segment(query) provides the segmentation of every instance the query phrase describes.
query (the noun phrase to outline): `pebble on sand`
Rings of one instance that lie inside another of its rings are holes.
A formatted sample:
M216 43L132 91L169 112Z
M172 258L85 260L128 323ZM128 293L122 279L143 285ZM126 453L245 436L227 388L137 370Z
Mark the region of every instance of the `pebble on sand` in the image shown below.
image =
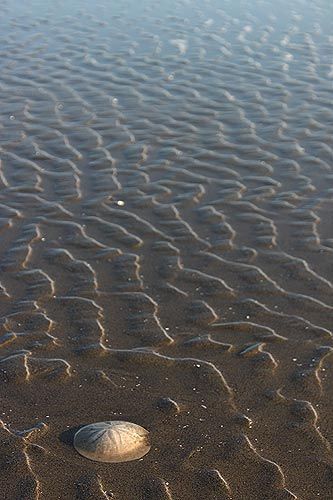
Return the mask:
M109 463L116 463L129 461L139 459L148 453L151 446L149 440L149 432L141 426L133 423L122 421L106 421L87 425L78 430L74 437L74 446L78 453L91 460Z

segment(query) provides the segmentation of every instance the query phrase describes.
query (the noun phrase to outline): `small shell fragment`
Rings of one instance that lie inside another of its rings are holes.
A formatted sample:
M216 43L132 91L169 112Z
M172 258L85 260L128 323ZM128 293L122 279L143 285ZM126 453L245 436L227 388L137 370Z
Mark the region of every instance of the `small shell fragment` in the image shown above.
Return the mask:
M149 440L149 432L141 426L130 422L120 421L106 421L87 425L78 430L74 437L74 446L78 453L91 460L109 463L119 463L139 459L148 453L151 446Z

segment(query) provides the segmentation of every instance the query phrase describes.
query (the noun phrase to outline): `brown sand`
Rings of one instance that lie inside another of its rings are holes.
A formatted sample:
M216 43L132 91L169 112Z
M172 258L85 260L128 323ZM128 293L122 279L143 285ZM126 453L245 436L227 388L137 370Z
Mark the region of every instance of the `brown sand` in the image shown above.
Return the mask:
M332 376L333 246L332 213L333 206L332 7L329 1L220 1L120 2L12 0L2 2L0 25L0 95L1 357L0 500L99 500L272 500L333 498L332 438L333 385ZM80 426L106 420L132 421L151 431L152 449L142 460L119 464L92 463L73 449L73 435Z

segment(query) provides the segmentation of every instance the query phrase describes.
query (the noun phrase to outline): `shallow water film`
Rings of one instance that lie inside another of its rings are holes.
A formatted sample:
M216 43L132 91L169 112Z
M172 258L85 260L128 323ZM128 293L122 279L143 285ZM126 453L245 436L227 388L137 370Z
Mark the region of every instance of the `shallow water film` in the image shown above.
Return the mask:
M0 23L0 389L0 498L34 500L273 500L333 498L333 358L332 354L333 268L333 8L330 0L210 0L135 1L131 0L2 0ZM151 449L141 460L111 465L88 460L74 451L73 436L82 425L112 420L133 422L150 431Z

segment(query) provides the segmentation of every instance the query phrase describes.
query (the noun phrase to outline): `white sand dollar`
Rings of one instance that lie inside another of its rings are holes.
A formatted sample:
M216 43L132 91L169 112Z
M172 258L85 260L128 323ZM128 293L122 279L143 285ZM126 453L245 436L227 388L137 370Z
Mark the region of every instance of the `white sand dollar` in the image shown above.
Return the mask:
M74 446L78 453L91 460L110 463L124 462L139 459L148 453L150 449L149 432L141 426L130 422L122 421L105 421L91 424L83 427L77 431L74 437Z

